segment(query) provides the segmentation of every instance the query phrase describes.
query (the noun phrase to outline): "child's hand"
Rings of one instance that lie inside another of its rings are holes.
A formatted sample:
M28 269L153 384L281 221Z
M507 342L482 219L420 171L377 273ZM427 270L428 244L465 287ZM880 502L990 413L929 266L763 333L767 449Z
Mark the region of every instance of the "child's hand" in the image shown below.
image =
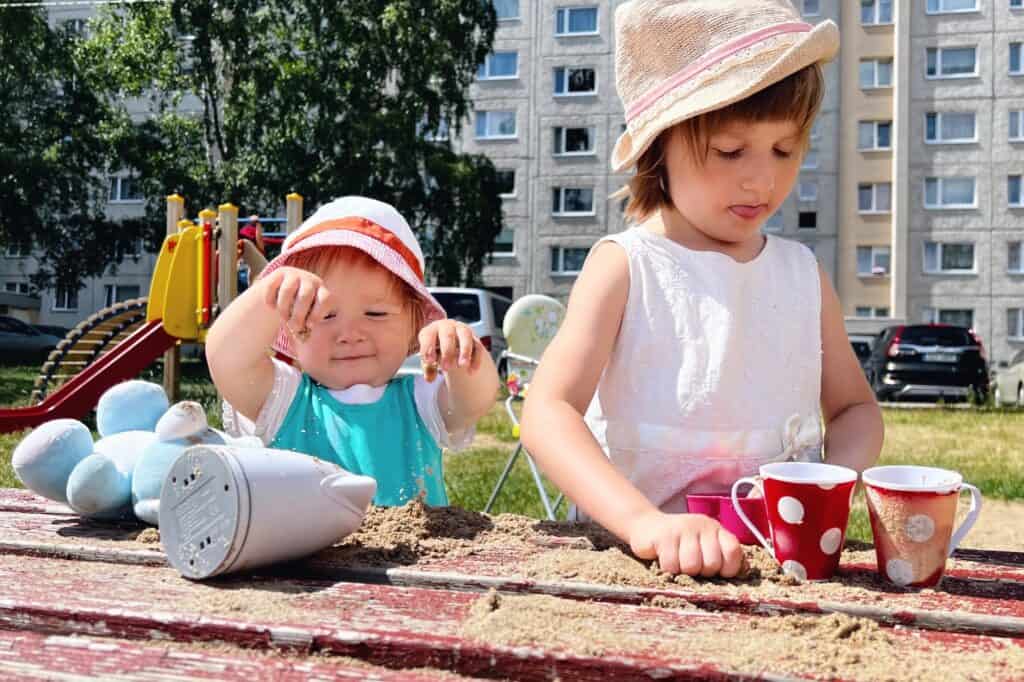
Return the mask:
M310 332L310 324L324 318L328 311L331 295L321 278L310 272L301 269L284 266L273 273L265 281L265 301L268 306L276 311L296 339L301 342L307 338Z
M742 566L743 556L739 542L734 535L723 529L719 523L707 516L696 514L669 514L656 511L641 516L634 520L629 529L629 543L634 554L641 559L658 559L661 569L670 574L680 573L709 577L717 575L728 578L736 575Z
M468 325L448 319L433 322L422 329L419 334L420 355L427 381L433 381L438 367L446 372L456 368L463 369L472 374L480 367L481 353L486 352L481 342L477 339Z

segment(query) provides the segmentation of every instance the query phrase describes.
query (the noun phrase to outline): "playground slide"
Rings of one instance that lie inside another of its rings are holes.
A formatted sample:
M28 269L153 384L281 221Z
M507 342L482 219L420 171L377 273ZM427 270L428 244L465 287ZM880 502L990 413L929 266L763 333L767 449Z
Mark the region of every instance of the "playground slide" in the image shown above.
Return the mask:
M151 320L49 395L40 404L26 407L0 409L0 433L6 433L36 426L50 420L60 418L81 418L94 408L103 392L117 383L133 378L175 344L177 339L169 335L164 328L162 320Z

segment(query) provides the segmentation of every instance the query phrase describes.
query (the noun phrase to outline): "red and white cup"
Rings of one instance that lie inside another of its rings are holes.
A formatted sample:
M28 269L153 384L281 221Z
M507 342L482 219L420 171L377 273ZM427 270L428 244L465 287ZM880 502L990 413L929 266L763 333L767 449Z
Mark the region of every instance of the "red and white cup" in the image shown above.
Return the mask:
M784 573L800 580L825 580L831 578L838 565L847 526L851 502L857 480L856 471L841 466L810 462L778 462L760 466L758 476L741 478L732 485L731 496L736 512L759 541L780 565ZM738 498L738 489L744 484L751 484L759 489L765 501L771 540L767 540L744 513Z
M863 477L879 572L883 577L900 586L915 587L932 587L941 580L947 560L976 521L981 507L982 497L977 487L963 482L962 474L940 468L906 465L873 467L863 472ZM953 530L960 494L965 490L971 493L971 508L959 529Z

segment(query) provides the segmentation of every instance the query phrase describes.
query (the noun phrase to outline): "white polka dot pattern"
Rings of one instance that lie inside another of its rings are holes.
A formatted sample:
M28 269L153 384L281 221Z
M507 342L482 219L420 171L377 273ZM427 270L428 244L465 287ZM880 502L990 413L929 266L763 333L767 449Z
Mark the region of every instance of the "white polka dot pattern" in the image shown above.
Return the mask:
M832 555L839 549L842 539L842 531L835 527L825 531L821 537L819 545L823 553L827 555Z
M917 514L909 517L905 524L905 531L910 540L919 543L927 542L934 534L935 528L935 524L932 518L925 514Z
M908 562L901 559L890 559L886 564L886 573L890 580L894 583L901 586L905 586L909 584L913 581L913 566Z
M786 522L790 524L798 525L803 523L805 511L802 503L797 498L786 496L780 499L778 503L778 512L781 518Z
M791 576L802 582L807 580L807 572L805 567L799 562L795 560L788 560L782 563L782 569L784 574Z

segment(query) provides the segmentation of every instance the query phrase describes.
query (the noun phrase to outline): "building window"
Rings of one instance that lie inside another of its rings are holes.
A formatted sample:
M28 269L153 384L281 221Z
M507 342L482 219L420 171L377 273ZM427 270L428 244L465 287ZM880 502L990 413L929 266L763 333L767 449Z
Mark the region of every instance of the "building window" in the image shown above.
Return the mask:
M864 89L887 88L892 87L892 74L893 60L891 59L873 59L861 60L859 71L860 87Z
M1007 269L1010 274L1024 274L1024 242L1008 242L1008 258Z
M5 251L5 256L8 258L24 258L30 256L32 247L30 243L18 244L7 244Z
M505 80L518 78L518 51L502 51L489 54L478 68L477 80Z
M516 138L516 111L476 111L475 133L476 139L511 139Z
M856 306L855 311L855 316L865 318L887 318L889 315L889 307Z
M556 13L556 19L555 36L597 35L598 31L598 7L571 7L569 8L557 8Z
M977 0L927 0L926 7L926 13L933 14L967 12L978 11Z
M801 181L798 185L798 197L800 201L812 202L817 200L818 194L818 187L817 182L811 181Z
M1020 340L1024 339L1024 309L1020 308L1009 308L1007 311L1007 336L1012 339L1016 340Z
M802 7L802 14L805 16L816 16L820 14L820 0L803 0Z
M63 287L58 287L55 292L54 301L52 310L56 312L67 312L76 311L78 307L78 291Z
M520 18L519 0L493 0L493 5L495 9L498 21L503 21L514 20Z
M143 242L141 238L140 239L122 240L118 240L115 244L115 260L119 263L126 258L137 259L141 257L142 253Z
M143 199L141 189L138 179L130 176L111 176L109 190L109 202L114 203L140 203Z
M925 241L924 246L924 270L926 274L974 273L975 269L974 256L974 243L948 243Z
M495 239L490 255L501 257L509 257L515 255L514 246L514 229L506 227L499 234Z
M585 248L561 247L551 247L551 273L557 275L575 275L580 273L584 263L589 249Z
M893 4L892 0L861 0L861 23L864 25L872 25L891 24L893 21L892 6Z
M27 295L30 293L30 287L28 282L20 281L7 281L4 285L5 292Z
M782 231L784 224L783 214L781 209L779 209L769 217L763 226L763 231L774 232Z
M860 121L858 127L858 149L862 151L868 151L887 150L891 149L891 121Z
M1009 113L1009 141L1024 141L1024 110L1011 110Z
M595 151L595 143L596 129L591 127L567 128L556 126L553 130L553 154L559 156L593 155Z
M967 309L943 309L928 307L923 308L923 322L930 324L940 324L971 328L973 327L973 310Z
M976 194L975 189L976 179L972 177L961 177L943 178L927 177L925 181L925 190L924 207L930 209L963 209L976 207Z
M976 112L927 112L926 117L925 142L933 144L942 143L969 143L977 141L976 124Z
M1022 190L1022 175L1008 175L1008 205L1015 208L1024 208L1024 198Z
M1022 60L1022 46L1024 43L1019 42L1015 42L1009 44L1009 59L1010 63L1009 68L1009 73L1012 75L1024 75L1024 60Z
M957 48L927 48L926 53L927 60L926 77L931 79L954 78L961 78L977 76L977 47L959 47Z
M573 68L561 67L554 70L554 95L559 96L568 96L591 95L596 94L596 71L592 68Z
M806 151L801 163L801 169L816 169L819 165L819 161L818 150L812 145Z
M798 228L803 229L817 229L817 211L801 211L798 215Z
M441 117L438 122L437 129L431 129L425 118L418 126L418 132L423 140L430 142L439 142L448 141L450 136L449 123L446 117Z
M105 301L104 306L109 307L116 303L139 298L140 296L140 287L136 285L109 284L104 286L105 294Z
M883 183L862 183L858 185L858 212L867 214L876 213L887 213L891 212L891 182L885 182Z
M514 198L516 194L515 180L516 174L514 169L502 169L496 171L497 180L499 188L499 195L503 198Z
M558 216L589 215L594 215L593 189L554 187L552 191L553 202L552 207L552 214Z
M856 251L857 263L857 274L861 277L875 277L886 276L890 274L890 247L886 246L858 246Z
M1009 5L1011 9L1019 9L1024 8L1024 0L1009 0Z

